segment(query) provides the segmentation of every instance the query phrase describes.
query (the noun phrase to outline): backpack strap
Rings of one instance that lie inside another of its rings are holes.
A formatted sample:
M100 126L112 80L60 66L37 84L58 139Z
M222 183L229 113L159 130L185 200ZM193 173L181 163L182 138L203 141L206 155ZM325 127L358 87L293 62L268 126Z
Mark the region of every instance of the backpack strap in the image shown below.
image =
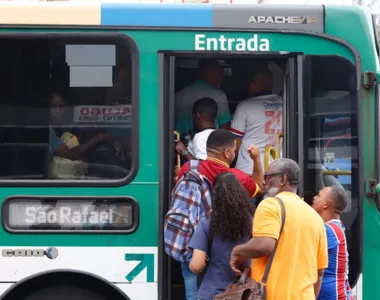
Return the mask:
M285 207L283 201L278 197L274 197L279 203L281 207L281 218L282 222L278 239L272 252L269 257L263 276L261 282L264 285L266 285L270 269L275 255L280 238L284 227L286 215Z
M189 163L189 170L192 171L199 171L200 163L200 161L198 160L190 160Z

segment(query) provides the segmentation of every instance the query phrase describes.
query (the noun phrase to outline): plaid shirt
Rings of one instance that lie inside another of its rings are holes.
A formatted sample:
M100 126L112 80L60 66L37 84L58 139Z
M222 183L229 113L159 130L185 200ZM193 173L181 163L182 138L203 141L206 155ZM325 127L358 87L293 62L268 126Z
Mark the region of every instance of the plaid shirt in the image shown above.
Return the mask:
M191 166L190 171L185 174L177 184L173 190L171 208L166 216L164 232L165 246L165 252L176 260L182 262L186 262L190 261L192 254L191 250L187 248L189 242L201 217L210 213L211 209L211 185L206 177L199 174L197 170L199 166L199 161L191 161Z

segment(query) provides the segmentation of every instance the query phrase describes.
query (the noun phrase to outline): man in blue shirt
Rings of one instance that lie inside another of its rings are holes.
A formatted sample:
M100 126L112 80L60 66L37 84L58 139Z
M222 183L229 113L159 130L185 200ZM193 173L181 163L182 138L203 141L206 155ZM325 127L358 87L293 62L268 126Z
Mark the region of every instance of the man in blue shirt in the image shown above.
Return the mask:
M220 89L223 80L224 70L222 66L216 61L205 60L200 62L199 73L199 80L177 92L175 96L175 130L180 133L181 136L191 135L192 137L193 131L192 108L196 101L202 98L212 98L218 104L217 127L225 129L229 129L231 119L232 119L226 94Z
M328 268L324 270L324 275L319 295L317 299L320 300L353 300L353 296L351 290L348 280L348 252L344 226L340 219L340 216L347 205L348 201L348 196L344 190L335 186L330 186L323 189L314 197L313 208L317 211L324 221L327 237L329 261Z

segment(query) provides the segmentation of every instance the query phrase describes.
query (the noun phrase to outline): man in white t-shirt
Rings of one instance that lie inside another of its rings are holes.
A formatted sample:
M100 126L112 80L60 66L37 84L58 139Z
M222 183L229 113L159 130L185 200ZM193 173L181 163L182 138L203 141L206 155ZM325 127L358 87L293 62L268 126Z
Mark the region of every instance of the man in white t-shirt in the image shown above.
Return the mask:
M217 103L213 99L209 98L201 98L194 103L192 110L192 118L194 126L198 133L196 133L187 148L181 141L177 142L176 147L176 151L186 160L196 159L205 160L207 159L207 153L206 146L207 140L209 136L215 129L215 121L217 116L218 110Z
M216 126L220 128L229 129L231 118L231 116L226 95L220 88L221 84L223 80L224 70L222 66L216 61L207 60L199 62L199 80L177 92L175 96L175 130L180 133L182 138L188 135L193 136L194 133L192 117L192 108L195 102L196 101L201 98L211 98L217 103L218 109L218 113L216 122Z
M261 154L261 161L264 161L264 154L267 146L276 146L277 135L282 132L282 114L283 102L282 97L272 93L273 85L273 74L268 70L261 70L254 73L249 84L249 90L251 97L239 103L234 114L231 126L230 131L234 133L237 138L237 150L238 156L236 164L237 168L250 175L252 171L252 162L247 151L249 145L254 144L258 146Z

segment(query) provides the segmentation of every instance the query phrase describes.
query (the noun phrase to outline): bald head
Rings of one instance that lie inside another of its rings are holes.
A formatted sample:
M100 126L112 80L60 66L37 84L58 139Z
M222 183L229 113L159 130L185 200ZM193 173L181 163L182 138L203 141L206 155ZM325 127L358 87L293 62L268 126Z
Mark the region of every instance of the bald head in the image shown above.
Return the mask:
M199 62L199 72L200 78L212 86L216 88L220 88L222 81L223 81L224 69L217 61L213 60L203 60Z
M256 93L262 91L272 91L274 82L272 72L268 70L258 70L260 71L255 71L252 75L250 85L250 90L251 94Z
M331 187L326 187L328 195L328 196L332 202L334 209L336 214L342 214L348 203L348 196L346 192L342 189L335 186L329 186Z

